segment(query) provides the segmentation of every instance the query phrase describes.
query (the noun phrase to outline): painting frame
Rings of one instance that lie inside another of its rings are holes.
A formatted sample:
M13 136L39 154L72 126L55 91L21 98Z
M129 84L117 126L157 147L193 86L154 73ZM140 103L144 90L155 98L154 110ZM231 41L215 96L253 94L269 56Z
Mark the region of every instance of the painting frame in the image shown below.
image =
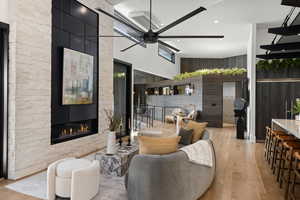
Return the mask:
M63 52L62 75L62 97L61 95L62 106L81 105L90 105L94 103L94 70L94 56L84 53L71 49L67 48L63 48Z

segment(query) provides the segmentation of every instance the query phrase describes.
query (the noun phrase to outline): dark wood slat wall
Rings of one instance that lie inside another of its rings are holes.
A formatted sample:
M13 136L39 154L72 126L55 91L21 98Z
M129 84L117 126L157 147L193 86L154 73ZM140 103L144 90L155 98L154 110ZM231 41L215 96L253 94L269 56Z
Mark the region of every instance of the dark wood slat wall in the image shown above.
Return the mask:
M0 131L1 129L0 136L0 178L2 178L4 169L3 170L4 162L3 164L4 150L4 134L6 134L2 131L3 129L3 108L3 100L2 102L3 96L3 78L4 60L4 33L0 26L0 79L1 83L0 88L0 104L1 102L0 111L1 115L0 116Z
M203 120L209 123L208 126L213 127L223 127L223 83L226 82L236 82L236 97L241 97L242 95L242 81L246 79L246 75L236 76L222 76L211 75L207 76L203 76L203 107L202 116Z
M223 84L222 80L213 78L208 76L204 76L203 79L203 108L202 117L207 123L208 121L208 126L213 127L222 127L223 125Z
M284 119L286 116L286 101L288 104L288 111L291 107L291 101L295 101L296 98L300 98L300 82L257 82L256 87L256 138L259 142L265 139L265 126L271 126L271 118L280 118Z
M193 72L200 69L204 69L221 68L234 68L232 67L246 68L247 66L247 56L245 55L240 55L242 56L237 56L226 58L181 58L181 73L188 72Z

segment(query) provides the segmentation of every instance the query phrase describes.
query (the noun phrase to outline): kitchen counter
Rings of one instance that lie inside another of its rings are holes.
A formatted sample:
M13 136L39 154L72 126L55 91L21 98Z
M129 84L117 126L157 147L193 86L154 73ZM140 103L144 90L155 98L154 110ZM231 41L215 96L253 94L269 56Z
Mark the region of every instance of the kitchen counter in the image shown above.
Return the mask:
M284 130L289 134L291 134L298 138L300 138L300 121L296 120L284 119L272 119L272 129L276 129L276 125L277 126Z

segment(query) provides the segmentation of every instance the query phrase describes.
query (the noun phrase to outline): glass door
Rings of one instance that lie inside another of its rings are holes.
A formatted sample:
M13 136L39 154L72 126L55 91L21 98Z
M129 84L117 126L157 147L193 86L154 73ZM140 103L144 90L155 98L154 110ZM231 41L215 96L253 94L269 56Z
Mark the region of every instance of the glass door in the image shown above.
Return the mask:
M113 90L114 98L114 111L115 115L120 116L122 121L121 130L121 134L124 135L129 135L130 133L131 127L130 122L131 124L131 97L132 91L131 83L132 85L131 78L131 65L121 61L115 59L114 64L114 71L113 75L114 85L114 92Z

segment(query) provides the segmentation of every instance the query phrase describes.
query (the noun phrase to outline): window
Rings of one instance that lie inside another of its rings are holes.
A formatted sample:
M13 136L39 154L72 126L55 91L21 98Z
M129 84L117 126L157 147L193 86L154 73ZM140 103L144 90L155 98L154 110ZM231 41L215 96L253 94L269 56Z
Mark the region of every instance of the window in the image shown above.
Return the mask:
M158 49L158 55L175 64L175 60L176 56L175 58L176 54L173 51L166 47L159 44Z
M117 21L115 21L114 24L114 31L115 31L121 35L126 37L134 42L138 43L142 41L143 36L142 34L127 26ZM116 11L115 10L114 15L117 17L128 23L133 26L138 28L137 26L124 16L120 13ZM140 44L140 45L146 48L146 45L143 43Z

